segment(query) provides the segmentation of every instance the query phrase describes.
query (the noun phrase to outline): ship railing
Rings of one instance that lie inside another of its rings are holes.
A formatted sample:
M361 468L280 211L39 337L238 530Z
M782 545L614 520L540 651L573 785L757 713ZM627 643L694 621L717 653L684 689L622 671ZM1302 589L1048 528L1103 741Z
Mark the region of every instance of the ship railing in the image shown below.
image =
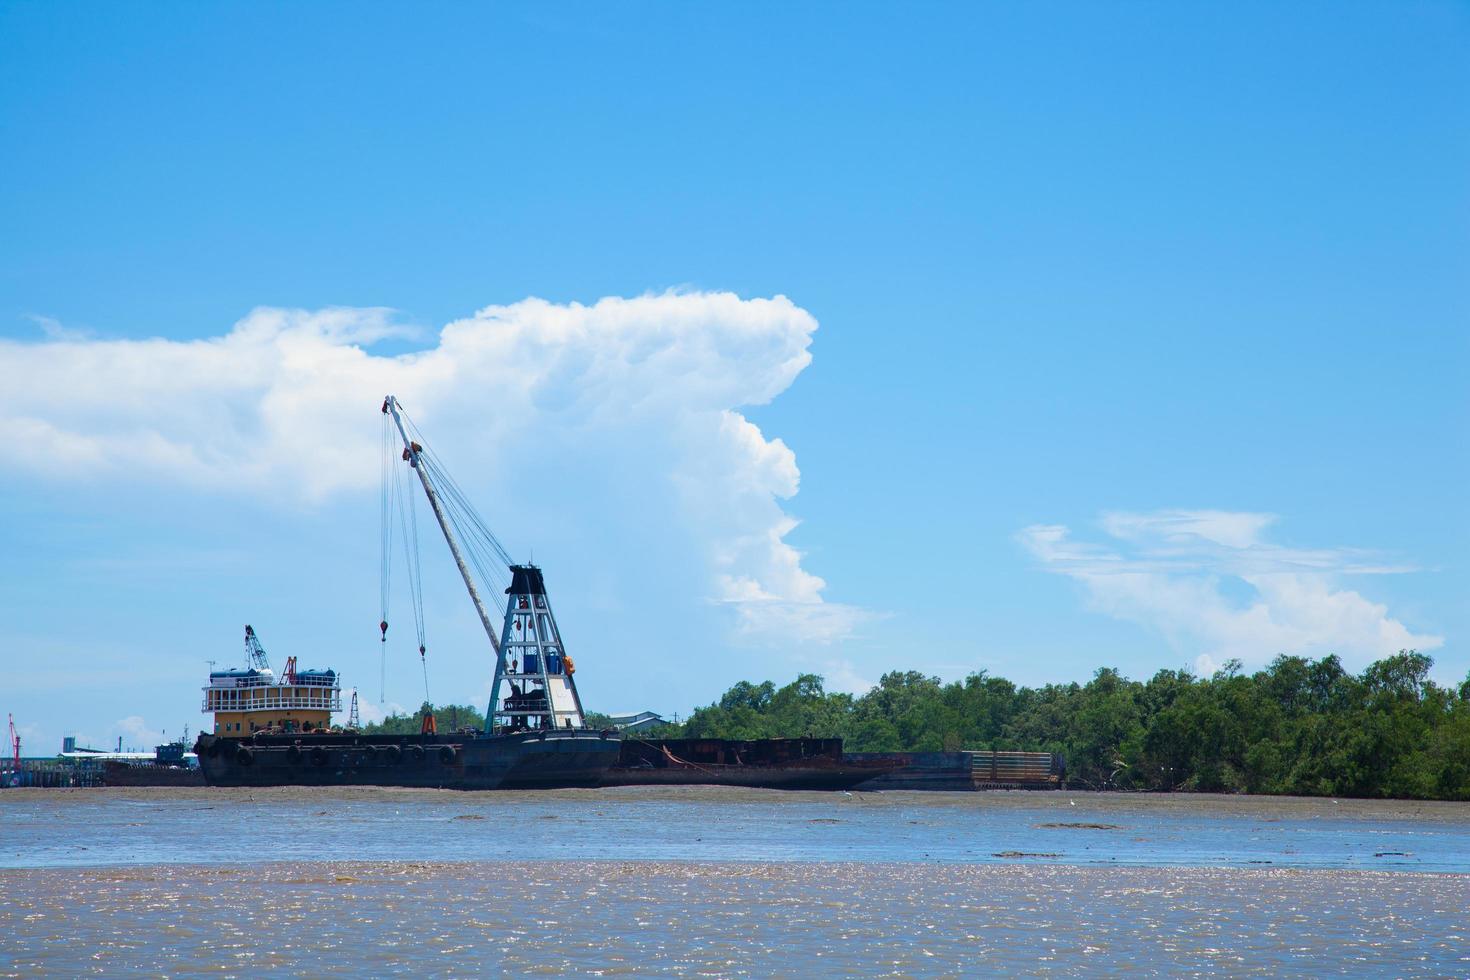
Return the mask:
M268 688L282 686L293 687L338 688L337 681L324 678L307 678L298 676L295 680L288 681L283 678L233 677L213 679L206 690L234 690Z
M337 711L343 710L340 695L329 698L319 697L269 697L257 699L243 698L239 699L217 698L206 696L202 702L202 711L254 711L298 708Z

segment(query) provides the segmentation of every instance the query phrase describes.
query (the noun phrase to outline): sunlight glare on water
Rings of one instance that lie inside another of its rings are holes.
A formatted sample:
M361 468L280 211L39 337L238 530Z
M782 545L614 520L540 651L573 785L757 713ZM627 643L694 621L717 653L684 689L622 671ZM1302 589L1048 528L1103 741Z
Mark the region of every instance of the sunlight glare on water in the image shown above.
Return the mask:
M813 794L692 788L500 794L381 790L7 791L0 794L0 937L0 976L153 974L462 975L466 973L711 976L812 975L970 976L993 972L1316 975L1328 972L1470 975L1464 895L1470 894L1470 808L1463 804L1047 793Z
M1005 970L1042 969L1068 976L1101 972L1308 975L1335 972L1463 974L1470 970L1463 906L1468 881L1463 876L1362 872L896 864L623 862L326 864L289 862L252 866L179 866L74 870L44 869L0 872L5 894L3 964L8 975L111 975L128 970L163 975L212 969L230 976L289 968L310 975L357 975L408 972L436 976L468 973L720 976L783 974L962 976Z

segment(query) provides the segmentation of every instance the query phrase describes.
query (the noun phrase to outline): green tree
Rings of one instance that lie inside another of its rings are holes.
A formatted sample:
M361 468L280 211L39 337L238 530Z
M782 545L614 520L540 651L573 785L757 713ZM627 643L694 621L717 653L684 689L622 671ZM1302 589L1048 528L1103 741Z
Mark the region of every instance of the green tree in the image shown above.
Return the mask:
M1280 655L1264 669L1247 675L1236 660L1206 679L1182 670L1161 670L1145 683L1129 680L1112 668L1099 669L1087 684L1052 684L1030 689L980 671L951 684L913 670L886 672L875 687L859 697L826 692L822 677L805 673L779 689L771 682L735 684L718 702L694 711L686 723L666 730L683 736L745 739L801 736L842 737L851 751L947 751L991 748L1054 752L1066 757L1070 776L1083 786L1145 790L1470 799L1470 679L1452 688L1441 688L1428 678L1433 661L1415 651L1401 651L1351 675L1334 655L1316 659ZM403 719L416 730L417 718Z
M425 701L414 714L390 714L380 722L364 725L362 731L366 734L416 734L421 730L422 716L426 710L434 713L440 731L450 731L467 728L483 731L485 724L484 715L472 706L452 704L436 707Z

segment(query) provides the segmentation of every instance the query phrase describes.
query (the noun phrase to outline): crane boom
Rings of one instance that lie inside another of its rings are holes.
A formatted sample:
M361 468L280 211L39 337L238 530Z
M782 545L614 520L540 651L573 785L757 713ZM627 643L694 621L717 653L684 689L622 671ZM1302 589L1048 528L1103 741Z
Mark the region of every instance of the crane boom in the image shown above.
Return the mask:
M452 555L469 593L484 630L498 659L501 655L501 642L480 597L478 589L467 565L458 542L446 518L437 493L420 459L422 447L409 438L399 413L399 407L395 397L389 394L383 402L382 411L391 416L404 444L405 457L418 475L436 519L444 535Z
M270 670L270 665L264 648L250 625L245 625L245 644L247 656L247 665L251 668L262 671Z

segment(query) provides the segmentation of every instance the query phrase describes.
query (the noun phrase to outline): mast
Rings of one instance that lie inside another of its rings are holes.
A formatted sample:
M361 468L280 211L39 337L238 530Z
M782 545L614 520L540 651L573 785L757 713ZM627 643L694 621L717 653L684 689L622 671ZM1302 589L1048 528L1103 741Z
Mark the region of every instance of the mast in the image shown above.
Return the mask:
M586 728L585 716L573 677L575 666L566 652L547 596L542 570L533 565L511 565L512 581L507 590L508 600L500 655L487 716L506 730ZM510 693L501 702L502 683L509 683ZM512 670L504 670L508 660Z
M421 447L408 437L398 411L398 404L394 396L390 395L384 399L382 411L391 416L405 446L404 455L419 477L432 509L471 598L484 630L497 656L497 661L502 659L500 642L479 594L478 590L464 558L459 544L445 516L437 493L420 461ZM501 668L497 662L497 672Z

